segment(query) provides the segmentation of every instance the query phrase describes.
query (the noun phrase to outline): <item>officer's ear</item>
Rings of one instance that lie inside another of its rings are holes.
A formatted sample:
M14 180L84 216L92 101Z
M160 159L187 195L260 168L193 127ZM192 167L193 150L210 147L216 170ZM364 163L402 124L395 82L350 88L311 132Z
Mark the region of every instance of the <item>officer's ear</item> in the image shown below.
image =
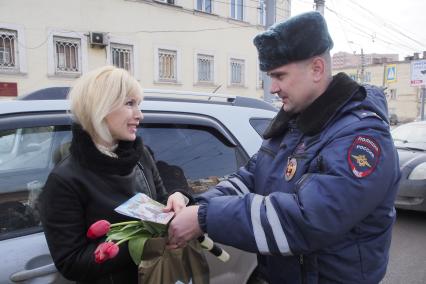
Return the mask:
M324 77L326 73L327 65L327 64L324 58L320 56L316 56L311 59L311 70L313 77L314 82L317 83L321 81Z

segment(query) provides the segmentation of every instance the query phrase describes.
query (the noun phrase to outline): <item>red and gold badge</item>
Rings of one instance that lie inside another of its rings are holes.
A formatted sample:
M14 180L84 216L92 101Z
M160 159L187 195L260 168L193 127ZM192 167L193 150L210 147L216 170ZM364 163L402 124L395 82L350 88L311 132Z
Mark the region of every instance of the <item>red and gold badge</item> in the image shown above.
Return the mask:
M293 177L295 175L297 168L297 160L294 158L289 158L287 164L285 171L285 177L286 181L290 181Z

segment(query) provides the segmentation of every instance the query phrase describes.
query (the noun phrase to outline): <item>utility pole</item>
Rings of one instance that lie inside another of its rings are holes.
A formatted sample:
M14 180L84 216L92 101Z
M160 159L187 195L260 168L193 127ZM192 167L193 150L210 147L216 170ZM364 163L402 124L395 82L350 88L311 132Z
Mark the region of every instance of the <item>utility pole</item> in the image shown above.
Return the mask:
M266 30L268 28L275 23L276 14L275 16L276 8L276 1L274 0L265 0L266 6L266 21L265 26ZM271 81L270 77L265 73L267 72L263 72L263 77L262 75L263 83L263 89L264 95L263 99L268 102L272 102L274 98L274 95L270 94Z
M316 9L320 14L324 16L324 10L325 4L325 0L314 0L315 5Z
M361 64L360 81L362 83L364 83L365 65L365 59L364 55L363 48L361 48L361 58L360 56Z

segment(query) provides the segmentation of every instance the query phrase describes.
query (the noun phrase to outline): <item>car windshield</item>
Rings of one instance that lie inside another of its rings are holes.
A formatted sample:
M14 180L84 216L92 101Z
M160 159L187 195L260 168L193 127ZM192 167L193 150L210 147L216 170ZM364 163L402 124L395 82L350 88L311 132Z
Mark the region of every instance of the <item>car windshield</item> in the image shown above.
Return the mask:
M402 125L394 129L391 133L394 140L396 146L399 147L415 149L426 151L426 124L405 124L407 125Z

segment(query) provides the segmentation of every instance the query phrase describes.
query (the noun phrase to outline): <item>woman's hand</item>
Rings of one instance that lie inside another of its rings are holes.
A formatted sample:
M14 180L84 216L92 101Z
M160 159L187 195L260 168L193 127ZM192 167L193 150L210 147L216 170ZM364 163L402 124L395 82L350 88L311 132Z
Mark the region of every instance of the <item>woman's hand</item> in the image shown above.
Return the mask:
M163 212L168 212L172 211L176 213L175 214L179 213L183 208L185 208L189 200L188 199L188 198L181 193L180 192L176 192L171 195L168 198L166 207L163 210Z

